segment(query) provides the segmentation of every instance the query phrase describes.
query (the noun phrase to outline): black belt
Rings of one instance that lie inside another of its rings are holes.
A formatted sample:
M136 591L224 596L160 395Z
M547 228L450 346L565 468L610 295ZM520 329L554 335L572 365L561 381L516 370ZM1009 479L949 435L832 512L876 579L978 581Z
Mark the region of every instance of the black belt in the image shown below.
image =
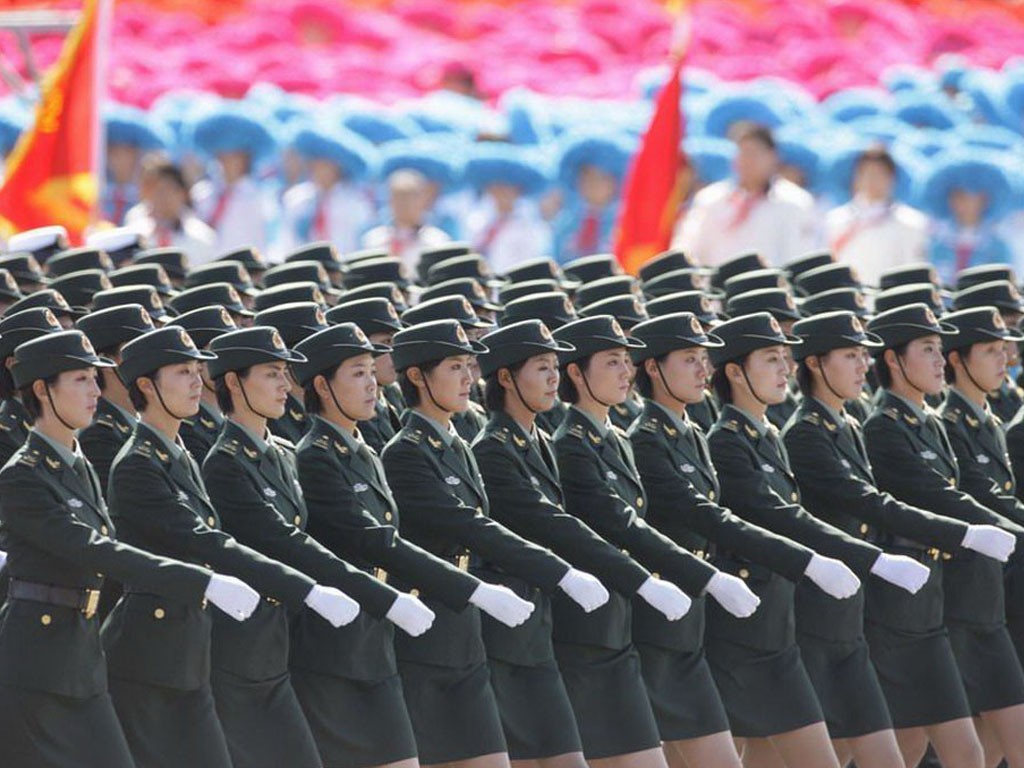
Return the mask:
M19 579L11 578L9 584L8 593L11 598L25 600L78 609L87 619L91 619L96 613L99 606L100 596L100 590L67 588L25 581Z

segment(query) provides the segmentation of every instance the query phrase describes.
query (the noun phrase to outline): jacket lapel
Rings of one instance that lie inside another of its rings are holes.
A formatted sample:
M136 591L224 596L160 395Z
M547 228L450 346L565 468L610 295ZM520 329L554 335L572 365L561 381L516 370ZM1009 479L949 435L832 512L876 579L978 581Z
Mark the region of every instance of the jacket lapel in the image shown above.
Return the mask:
M930 461L936 458L942 461L952 475L958 478L958 469L951 448L916 414L898 397L886 393L880 406L884 408L894 408L898 413L899 418L906 430L918 444L922 458ZM938 417L933 417L940 430L942 429Z

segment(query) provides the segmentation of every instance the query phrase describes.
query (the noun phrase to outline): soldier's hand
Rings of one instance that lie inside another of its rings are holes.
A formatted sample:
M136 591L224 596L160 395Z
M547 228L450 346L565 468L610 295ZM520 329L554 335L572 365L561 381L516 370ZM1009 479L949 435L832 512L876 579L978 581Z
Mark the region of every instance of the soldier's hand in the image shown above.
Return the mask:
M558 585L569 597L582 607L584 611L588 613L606 604L609 599L609 593L599 580L591 574L570 568L561 580Z
M907 591L912 594L916 594L926 583L931 573L929 568L916 560L905 556L882 553L871 568L871 573Z
M0 570L5 566L7 558L7 553L3 551L0 551Z
M524 623L530 616L534 609L534 604L520 598L513 592L504 586L485 583L481 583L470 597L469 602L476 606L496 620L510 627L515 627Z
M1016 541L1015 537L1010 533L992 525L969 525L968 530L965 535L962 542L963 547L980 553L1002 562L1006 562L1015 549Z
M205 598L228 615L239 621L245 620L253 613L260 601L260 595L246 584L235 577L214 573L211 578L205 593Z
M860 580L844 563L835 559L815 554L812 558L805 571L805 575L820 588L829 595L837 599L847 599L856 594L860 587Z
M739 618L747 618L755 612L760 603L759 597L749 589L743 580L735 576L722 572L718 572L712 576L707 585L707 591L726 611Z
M387 619L413 637L418 637L430 629L436 617L434 612L425 605L417 598L409 594L400 593L386 614Z
M662 614L670 621L676 621L682 618L689 611L692 604L691 598L675 585L669 582L660 580L652 576L645 581L637 591L637 595Z
M337 589L316 584L310 591L304 601L307 606L326 620L335 628L347 625L353 621L360 612L360 606L356 601Z

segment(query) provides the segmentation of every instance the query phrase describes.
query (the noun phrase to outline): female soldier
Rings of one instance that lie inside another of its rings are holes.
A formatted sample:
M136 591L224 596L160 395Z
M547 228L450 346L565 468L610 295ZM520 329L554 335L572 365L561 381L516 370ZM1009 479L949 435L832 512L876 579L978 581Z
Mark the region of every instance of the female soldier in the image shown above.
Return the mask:
M466 410L474 375L468 358L487 350L484 345L470 341L458 320L439 320L408 328L395 335L392 356L410 412L404 428L385 448L383 463L410 538L465 570L471 566L485 581L502 583L530 601L517 599L515 609L522 621L504 621L511 626L526 620L540 600L536 588L552 591L558 587L588 612L607 600L607 593L596 579L570 567L564 560L518 537L487 516L489 503L472 453L452 427L451 415ZM424 764L446 762L481 768L507 764L506 744L485 658L479 612L469 609L456 613L442 604L429 603L438 615L438 632L418 640L398 639L396 646L408 707Z
M987 395L999 389L1006 377L1007 344L1024 340L1024 335L1008 329L1000 311L993 306L964 309L944 316L943 321L958 329L960 333L943 337L947 382L951 385L939 413L960 469L957 487L988 509L1019 525L1024 521L1024 506L1015 499L1013 476L1000 419L994 415ZM987 761L994 764L1003 754L1009 766L1024 766L1024 673L1007 630L1003 574L999 564L989 559L965 557L965 553L958 553L946 565L946 624Z
M964 546L983 550L986 538L1004 539L1002 532L989 531L912 507L878 491L862 440L860 424L846 414L845 407L861 390L869 367L865 352L882 344L879 338L865 332L852 311L827 312L795 324L793 331L804 343L795 348L798 381L804 396L795 418L782 434L808 511L848 533L877 544L890 553L905 554L934 569L937 563L927 550L952 552ZM808 594L797 591L797 630L802 652L824 708L830 732L841 758L852 754L859 766L881 765L897 746L872 700L879 680L901 740L906 726L906 706L890 685L896 668L881 648L872 645L872 660L878 673L862 668L867 662L861 623L851 616L846 637L841 638L843 616L829 606L812 603ZM942 580L936 572L915 597L877 581L868 581L865 614L870 633L875 626L910 629L912 621L924 629L941 624ZM928 659L926 676L914 682L915 694L923 701L942 694L931 687L946 674L956 674L947 653L935 657L926 643L917 644L914 655ZM827 633L839 642L820 642ZM913 644L909 631L905 631L904 642ZM828 684L820 677L828 671ZM919 619L934 611L926 622Z
M495 612L490 597L516 599L504 589L486 584L401 538L397 532L399 516L378 456L362 440L356 425L374 409L378 388L374 372L374 359L391 348L371 342L357 325L344 323L311 336L296 347L308 360L293 365L294 376L305 388L305 402L312 419L310 432L298 446L298 473L309 512L309 531L334 552L373 573L383 581L406 585L458 612L470 604ZM363 616L340 632L326 632L322 622L300 620L293 628L292 678L327 767L404 766L415 768L417 749L395 660L392 630L387 623Z
M216 359L212 353L200 352L183 328L168 327L145 334L123 346L120 373L141 416L134 433L113 464L108 492L112 519L119 524L127 540L148 544L152 549L181 555L183 559L213 564L243 575L267 597L298 611L306 605L337 626L353 621L359 610L358 603L332 587L318 585L314 580L235 541L220 528L219 517L206 492L199 470L177 436L181 420L197 413L202 385L198 361ZM112 697L136 761L147 766L227 766L232 764L223 731L215 713L210 681L210 619L201 606L165 600L128 581L124 595L103 627L103 642L108 655Z
M12 766L79 766L85 768L131 768L135 765L108 693L106 668L96 615L104 573L162 598L197 607L208 598L238 621L249 616L259 596L237 579L216 575L204 568L158 557L114 540L115 532L93 469L83 456L74 435L92 421L99 396L95 369L114 364L97 356L87 338L78 330L51 334L22 345L16 350L13 378L33 425L26 443L0 475L0 517L3 521L11 580L7 600L0 611L0 763Z
M634 594L650 576L648 571L595 534L582 521L565 513L560 482L548 436L535 427L536 414L549 408L556 397L559 377L556 352L574 352L570 344L555 341L541 320L514 323L483 338L490 351L480 357L490 421L473 448L497 519L528 538L611 580L620 601ZM533 760L543 765L582 765L583 757L570 703L555 662L552 646L550 619L510 632L483 625L492 678L513 760ZM556 602L557 621L573 621L573 607ZM544 600L539 607L549 616L552 607ZM722 596L729 586L718 583Z
M688 418L689 405L701 403L706 396L707 350L723 346L723 342L706 331L694 313L668 314L634 327L634 335L647 345L632 352L637 365L637 389L645 397L644 411L629 433L642 480L650 500L647 518L677 543L704 558L745 559L797 583L805 574L828 587L827 572L843 569L842 565L817 555L806 547L743 521L715 502L721 492L704 435ZM671 764L695 766L739 765L726 714L704 654L704 603L698 602L676 630L655 624L639 614L635 633L648 689ZM755 616L741 626L746 635L762 634L779 616L778 606L762 605Z
M291 383L285 367L306 360L287 349L280 333L271 327L252 327L217 336L209 346L217 358L206 363L226 420L222 431L202 467L203 478L224 530L243 544L355 597L377 619L387 617L415 636L429 628L433 614L414 597L398 593L339 559L302 531L307 512L294 467L294 446L268 432L267 421L281 416ZM241 632L222 622L215 622L212 640L212 685L219 715L236 767L322 766L313 737L288 677L288 616L283 606L266 603Z
M777 430L765 419L768 406L786 399L790 363L782 348L801 342L783 333L777 319L768 313L757 313L732 319L715 328L725 346L710 350L715 369L712 384L724 408L709 437L712 460L722 482L722 501L743 518L791 538L829 556L851 563L862 578L871 573L915 593L928 578L929 570L909 558L885 554L872 545L852 537L808 514L800 504L800 495ZM840 765L828 739L822 708L795 640L794 623L794 586L773 575L764 576L746 566L747 579L760 583L762 598L771 601L782 620L775 630L753 637L729 617L710 610L708 656L736 735L750 738L748 765L800 765ZM861 598L835 606L836 598L853 598L859 591L859 578L847 568L843 577L824 579L824 587L801 582L800 594L809 596L804 611L819 610L857 623L862 609ZM883 711L874 715L886 726L889 719L879 694L874 701ZM843 633L825 635L826 640L848 639ZM788 692L784 702L778 703L778 688Z
M983 751L970 718L971 709L961 678L969 672L958 669L948 632L941 620L960 620L975 624L991 623L1001 612L1000 593L975 586L985 583L986 566L971 552L934 552L931 566L936 579L942 570L945 609L936 598L892 618L889 624L867 624L867 637L892 710L903 730L897 733L907 765L916 764L930 739L945 766L983 766ZM881 388L878 406L864 426L866 451L879 486L900 500L966 523L996 525L1005 529L1012 525L957 488L958 464L940 420L925 404L925 396L938 396L943 390L942 336L957 333L957 328L938 321L926 304L913 304L879 313L868 325L868 330L880 336L885 346L875 351L875 371ZM993 537L999 560L1007 559L1016 542L1009 533ZM946 569L975 578L949 579ZM922 695L922 681L927 681L926 693Z
M555 339L574 348L558 352L562 376L557 393L569 408L553 439L566 511L586 523L608 541L665 576L664 582L654 575L634 589L636 595L670 621L678 621L690 609L691 599L676 586L677 582L695 595L712 588L717 579L724 588L722 600L732 591L729 579L719 579L715 568L678 548L644 521L646 498L626 439L609 421L609 410L627 398L632 386L633 367L626 362L629 348L643 345L627 337L612 316L601 315L570 322L556 331ZM641 674L640 659L631 637L632 607L627 595L616 595L607 607L590 618L559 610L554 619L555 652L575 713L588 763L603 766L665 766L658 728ZM749 614L755 606L739 594L737 613Z

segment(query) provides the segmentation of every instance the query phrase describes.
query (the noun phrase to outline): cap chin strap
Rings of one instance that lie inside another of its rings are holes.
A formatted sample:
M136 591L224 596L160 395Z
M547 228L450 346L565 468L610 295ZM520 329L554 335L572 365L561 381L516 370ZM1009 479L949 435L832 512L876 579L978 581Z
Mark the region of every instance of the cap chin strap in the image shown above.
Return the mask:
M328 381L325 376L325 381L333 402L338 411L347 419L353 423L356 424L359 420L348 414L342 407L339 402L333 389L333 387L329 380Z
M751 394L758 402L766 407L770 407L770 404L761 398L757 391L753 386L748 376L745 362L740 365L742 374Z
M660 362L655 358L655 364L664 387L668 395L673 399L684 406L688 405L688 401L685 400L676 395L669 384L667 379L664 374Z
M987 396L989 390L981 386L973 376L962 354L960 356L962 365L965 372L972 384L981 392Z
M66 422L60 414L56 407L52 397L50 385L44 382L46 387L47 396L52 412L53 410L54 415L59 422L70 431L74 432L78 429L72 426Z
M822 360L821 355L816 355L819 363L819 368L824 384L833 395L842 402L845 403L846 399L839 393L835 389L829 382Z
M923 396L927 396L926 391L915 384L910 378L905 370L902 360L902 356L898 354L894 351L894 355L895 355L904 381L913 389L918 392Z
M587 377L582 368L577 365L580 371L580 374L589 395L594 401L606 408L611 409L612 405L601 400L595 396L589 384Z
M187 417L178 415L169 409L164 401L159 387L154 379L150 377L159 402L164 411L173 418L183 422Z
M536 416L540 414L541 412L530 405L522 394L518 385L516 376L509 371L510 376L517 396L524 407Z
M432 393L427 376L422 370L421 367L420 371L427 394L434 406L443 412L452 415L454 411L444 407L436 400Z
M236 373L236 375L243 398L248 409L252 412L268 421L274 421L276 417L269 416L255 409L251 404L248 397L241 377Z

